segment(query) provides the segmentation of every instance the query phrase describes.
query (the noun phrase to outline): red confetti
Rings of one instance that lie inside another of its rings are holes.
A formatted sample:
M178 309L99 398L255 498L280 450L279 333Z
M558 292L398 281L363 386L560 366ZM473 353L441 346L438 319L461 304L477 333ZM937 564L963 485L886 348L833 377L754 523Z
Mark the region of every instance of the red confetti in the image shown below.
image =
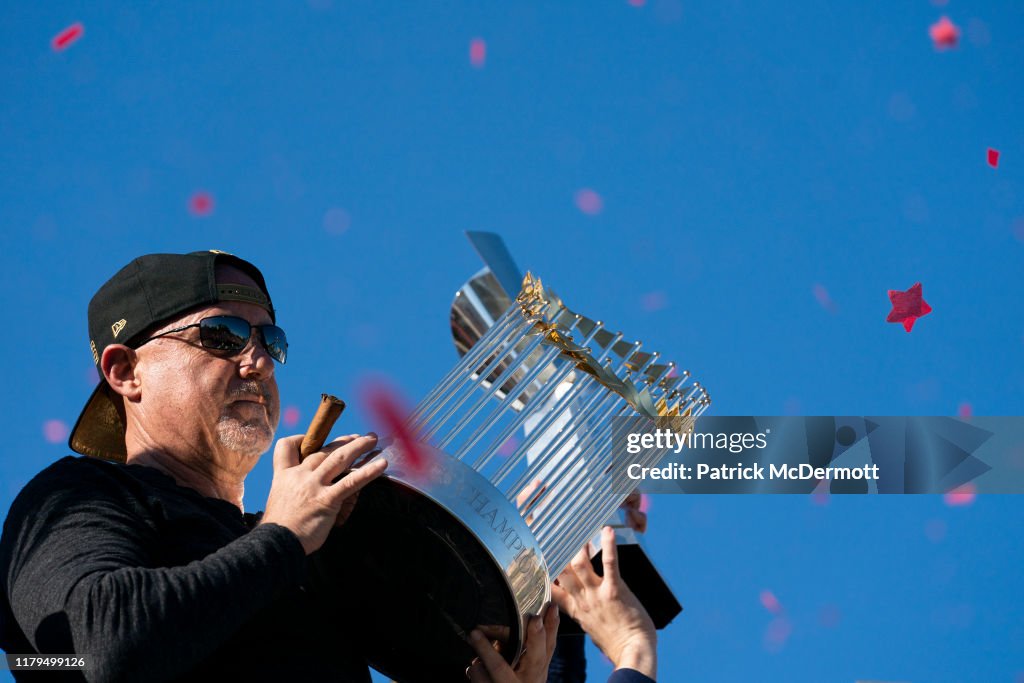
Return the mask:
M838 626L841 620L842 616L841 612L838 606L830 603L824 605L819 609L818 618L818 623L825 628L834 628Z
M944 503L950 507L964 507L973 504L976 497L976 489L973 483L968 482L944 494Z
M909 334L916 320L931 312L932 308L923 300L922 285L918 282L905 291L889 290L888 295L893 307L887 317L886 322L901 322Z
M651 497L647 494L641 494L641 497L639 507L639 511L645 514L649 512L651 505Z
M473 38L470 42L470 48L469 52L470 62L472 66L479 69L484 66L486 59L486 42L480 38Z
M66 441L69 435L70 431L66 423L57 419L52 419L44 422L43 427L43 431L44 437L47 442L56 444Z
M654 312L663 309L667 306L667 296L665 292L660 290L645 293L641 299L641 305L642 309L648 312Z
M367 382L362 392L364 401L376 421L386 433L391 435L404 454L406 462L412 471L420 471L425 465L425 460L419 446L419 440L407 425L406 421L409 411L405 409L404 404L396 392L390 389L381 381Z
M200 191L193 194L189 201L189 209L194 215L201 216L209 215L213 210L214 201L212 195L204 191Z
M499 448L497 452L501 457L506 457L514 453L519 444L519 440L513 436L506 440Z
M775 595L769 590L762 590L760 594L760 601L763 607L771 613L775 615L781 614L783 610L781 604Z
M973 409L971 404L967 402L963 402L959 404L957 413L959 418L966 419L970 419L973 414Z
M925 534L929 541L933 543L939 543L945 538L947 531L947 525L942 519L931 519L926 523L925 530Z
M293 406L288 406L283 413L283 420L286 426L290 428L295 426L299 421L300 417L300 413L297 407Z
M997 150L990 148L987 151L987 160L989 165L994 168L998 167L1000 152Z
M328 209L323 218L323 226L326 232L335 235L340 235L346 232L349 228L351 224L351 219L349 213L343 209L337 207Z
M600 195L592 189L584 188L576 192L575 197L575 201L576 205L581 212L590 215L598 215L603 209L603 201Z
M822 507L827 506L830 502L831 495L829 487L828 480L822 480L816 487L811 494L811 500L814 505Z
M939 21L929 27L929 34L936 50L943 50L956 47L960 33L960 29L950 21L948 17L942 16Z
M66 28L51 39L51 46L54 51L61 51L67 48L84 35L84 27L79 21Z
M831 313L835 313L837 309L836 305L831 298L829 293L825 287L819 283L815 283L812 288L812 292L819 305L827 311Z
M792 633L792 623L786 617L777 617L770 622L765 631L764 638L764 643L767 650L774 652L781 650Z

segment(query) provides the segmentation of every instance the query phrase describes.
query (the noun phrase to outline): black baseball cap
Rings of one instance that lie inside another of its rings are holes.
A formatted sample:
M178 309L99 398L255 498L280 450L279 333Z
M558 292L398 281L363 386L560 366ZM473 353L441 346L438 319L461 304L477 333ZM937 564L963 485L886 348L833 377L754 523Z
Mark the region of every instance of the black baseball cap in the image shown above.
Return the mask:
M103 349L114 343L130 346L154 326L196 307L210 305L220 301L239 301L256 304L267 310L276 324L276 317L263 275L253 264L226 252L211 250L180 254L150 254L136 258L100 287L88 306L88 324L91 353L98 370ZM127 460L122 398L108 386L100 371L100 382L85 406L69 437L69 448L81 454L119 462ZM215 271L216 265L231 265L249 275L258 285L258 289L242 284L216 283Z

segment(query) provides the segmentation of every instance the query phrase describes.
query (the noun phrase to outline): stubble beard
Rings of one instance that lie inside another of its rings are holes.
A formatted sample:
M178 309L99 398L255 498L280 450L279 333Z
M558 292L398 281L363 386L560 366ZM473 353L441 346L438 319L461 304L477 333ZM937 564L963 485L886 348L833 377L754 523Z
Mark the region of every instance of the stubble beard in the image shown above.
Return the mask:
M232 416L222 416L217 425L217 431L218 439L225 448L245 458L257 458L268 450L273 439L273 431L265 420L248 420L244 421Z
M232 413L230 405L226 407L219 420L216 428L219 441L227 449L245 459L256 459L268 450L273 440L278 414L276 403L261 385L255 382L247 382L232 393L230 398L241 398L248 395L263 396L263 415L254 419L246 419Z
M271 407L269 403L264 406L264 415L251 419L247 419L231 413L230 408L221 415L216 428L218 439L226 449L245 459L256 459L270 448L272 443L277 420L276 410L271 413Z

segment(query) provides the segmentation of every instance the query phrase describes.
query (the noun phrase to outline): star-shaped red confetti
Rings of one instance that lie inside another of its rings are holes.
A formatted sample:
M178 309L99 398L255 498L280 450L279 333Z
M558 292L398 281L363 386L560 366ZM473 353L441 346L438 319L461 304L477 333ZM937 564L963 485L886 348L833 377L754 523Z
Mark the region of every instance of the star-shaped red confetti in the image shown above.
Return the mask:
M936 50L943 50L956 47L960 34L960 30L948 17L943 16L934 24L929 27L929 34Z
M909 333L917 319L931 312L932 308L922 299L922 286L919 281L905 291L889 290L888 294L893 307L886 320L888 322L901 322L905 329Z
M60 31L51 41L51 46L54 51L62 51L79 39L84 33L84 26L80 23L75 23Z
M987 160L989 165L994 168L998 167L999 155L1000 155L999 151L991 148L987 149Z

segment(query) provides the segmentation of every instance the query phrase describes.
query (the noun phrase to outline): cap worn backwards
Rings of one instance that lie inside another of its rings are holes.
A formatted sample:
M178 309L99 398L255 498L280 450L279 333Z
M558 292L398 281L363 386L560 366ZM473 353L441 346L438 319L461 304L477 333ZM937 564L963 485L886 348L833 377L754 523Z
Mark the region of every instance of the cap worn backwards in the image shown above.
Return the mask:
M220 301L239 301L256 304L266 309L275 323L276 317L264 277L257 267L247 261L222 251L212 250L180 254L150 254L136 258L101 286L90 302L88 309L88 324L91 354L98 369L103 351L111 343L130 345L151 327L198 306L210 305ZM125 429L121 397L111 390L101 373L100 382L87 403L70 435L69 446L78 453L120 462L126 460ZM232 265L251 277L259 288L241 284L216 282L216 265Z

